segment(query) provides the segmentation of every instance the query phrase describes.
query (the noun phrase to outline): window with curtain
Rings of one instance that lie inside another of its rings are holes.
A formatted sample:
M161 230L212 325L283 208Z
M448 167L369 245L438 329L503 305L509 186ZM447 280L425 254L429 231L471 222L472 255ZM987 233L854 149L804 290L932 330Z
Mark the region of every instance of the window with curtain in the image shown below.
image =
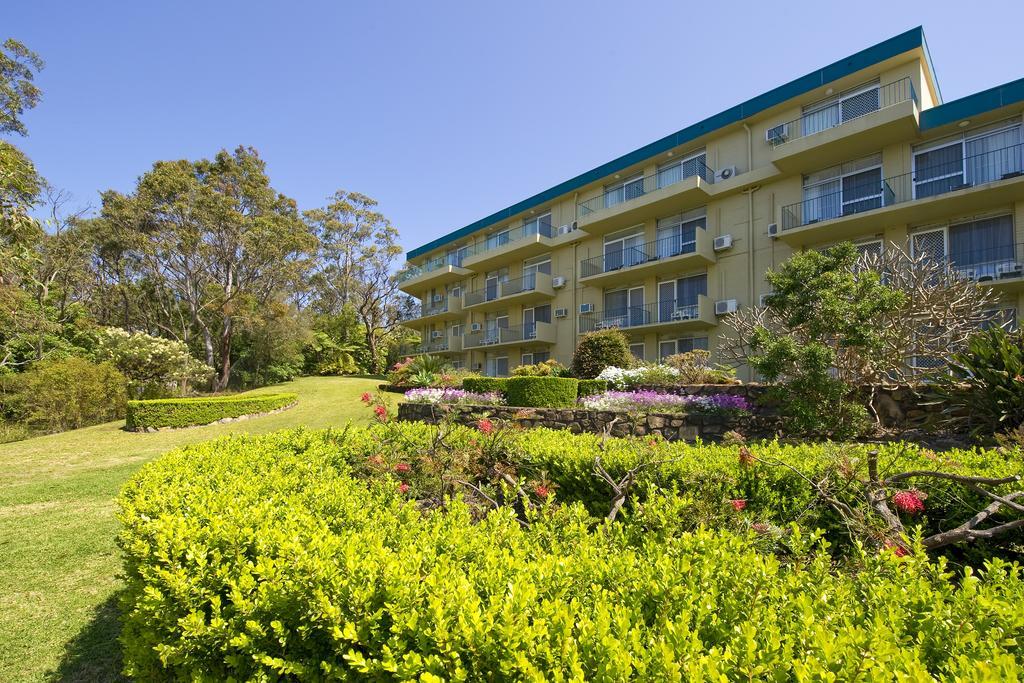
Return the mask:
M958 141L952 144L914 154L914 197L924 198L948 192L964 186L964 155L962 142Z
M834 127L879 109L880 105L880 90L878 82L847 91L832 99L812 104L804 108L801 124L802 135L808 135Z
M997 278L998 267L1013 263L1015 259L1013 219L1011 215L1002 215L949 226L948 232L949 254L951 263L958 268L972 270L975 278Z
M1004 176L1013 176L1021 173L1023 169L1021 150L1021 126L1014 126L1006 129L991 132L966 140L964 149L965 157L966 182L972 185L985 183L1003 179Z
M607 272L639 264L647 260L643 240L643 233L636 233L624 235L620 234L606 237L604 247L604 271Z
M881 154L877 153L809 174L804 177L803 198L799 220L794 224L805 225L877 208L883 205Z
M914 153L914 186L916 198L924 198L974 185L996 181L1009 177L1014 177L1024 172L1024 149L1021 124L1017 123L1010 125L1003 122L986 128L962 134L928 146Z
M633 176L621 182L605 186L604 205L607 208L638 197L644 195L644 186L642 173Z
M704 207L683 214L658 220L656 236L655 254L659 258L666 258L686 253L692 253L696 248L696 230L701 229L706 229L706 213Z
M657 174L657 187L661 188L669 186L690 177L698 176L706 179L706 152L701 152L696 154L692 154L679 160L660 165Z
M552 236L552 218L550 212L540 216L524 221L522 231L524 236L539 235L550 237Z

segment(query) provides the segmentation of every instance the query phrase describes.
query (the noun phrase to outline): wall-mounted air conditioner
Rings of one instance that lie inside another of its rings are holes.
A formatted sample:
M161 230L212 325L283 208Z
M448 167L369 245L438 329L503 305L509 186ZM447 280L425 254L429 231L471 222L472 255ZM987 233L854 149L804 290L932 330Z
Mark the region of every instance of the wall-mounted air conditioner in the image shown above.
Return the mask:
M436 330L431 332L431 339L439 339L443 338L443 332L441 331L436 331Z
M773 145L781 144L787 141L789 137L789 125L784 123L767 130L765 136L766 142Z
M580 304L579 309L579 314L587 314L592 313L594 309L593 304L587 303L583 303L585 304Z
M715 302L715 314L720 316L736 312L738 305L737 299L729 299L727 300L720 300Z
M713 247L715 251L722 251L731 248L733 244L733 239L731 234L727 234L715 238L713 242Z
M566 278L563 276L557 276L552 278L552 288L560 288L565 286L567 282Z
M483 327L481 323L475 322L473 324L472 322L470 327L472 332L478 332L482 331Z
M779 227L777 223L770 223L768 226L768 234L772 239L777 239L779 235Z
M568 308L556 308L554 311L554 316L557 318L566 318L568 315Z
M716 172L714 178L716 182L727 180L737 175L737 168L734 166L729 166L721 169Z
M432 302L435 303L439 303L443 302L444 298L444 295L440 294L435 294L432 298Z

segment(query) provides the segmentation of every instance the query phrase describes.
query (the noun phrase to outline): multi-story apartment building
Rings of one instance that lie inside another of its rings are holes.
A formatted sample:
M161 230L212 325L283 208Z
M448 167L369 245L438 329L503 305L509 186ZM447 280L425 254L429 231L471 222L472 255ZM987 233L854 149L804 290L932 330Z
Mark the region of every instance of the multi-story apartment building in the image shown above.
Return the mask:
M408 324L423 335L416 352L445 354L457 365L503 376L517 365L553 358L569 364L579 334L615 326L628 334L635 356L649 360L696 348L708 348L714 358L721 317L741 307L757 305L768 290L764 273L798 252L850 239L866 251L897 244L941 258L999 296L998 313L1015 317L1024 303L1024 79L949 102L943 102L921 28L901 34L699 122L408 252L400 289L422 300L422 307Z

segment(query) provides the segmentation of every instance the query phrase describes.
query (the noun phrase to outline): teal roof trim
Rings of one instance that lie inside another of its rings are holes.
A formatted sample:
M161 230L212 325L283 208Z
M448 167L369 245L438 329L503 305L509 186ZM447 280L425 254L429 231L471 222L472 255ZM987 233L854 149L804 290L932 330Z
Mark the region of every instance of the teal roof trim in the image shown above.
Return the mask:
M987 112L1024 101L1024 78L989 89L922 111L920 115L920 129L924 131L953 123Z
M523 211L536 207L555 198L576 190L609 175L714 131L742 121L767 109L887 59L920 47L926 49L923 28L917 27L891 38L792 81L635 150L472 223L407 252L407 259L411 260Z

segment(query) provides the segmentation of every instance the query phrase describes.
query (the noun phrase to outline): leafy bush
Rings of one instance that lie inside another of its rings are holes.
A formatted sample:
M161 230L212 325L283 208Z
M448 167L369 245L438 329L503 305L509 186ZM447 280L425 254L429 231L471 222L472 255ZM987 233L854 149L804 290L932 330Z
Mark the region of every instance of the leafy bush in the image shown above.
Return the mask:
M94 357L99 362L110 362L128 379L128 392L134 399L155 398L184 394L192 386L206 382L212 377L214 369L193 357L185 343L152 336L142 332L131 333L121 328L105 328L98 337Z
M128 402L126 429L133 430L148 428L176 428L208 424L226 418L231 418L267 412L296 403L297 395L293 393L277 393L275 394L247 395L201 398L161 399Z
M578 381L578 398L583 398L592 395L604 392L608 389L608 382L600 379L582 379Z
M269 436L235 438L187 447L146 466L126 486L119 499L125 588L121 635L127 674L142 680L588 680L823 680L898 679L1016 680L1024 650L1024 626L1019 607L1024 596L1021 567L996 560L957 579L944 564L916 556L898 559L890 552L859 554L856 572L835 571L832 556L814 549L815 535L793 528L786 537L789 562L761 551L764 535L707 530L665 533L657 524L687 510L681 497L650 498L641 525L592 525L580 506L541 506L525 529L507 508L478 518L458 499L425 515L389 473L362 482L355 478L361 453L389 453L379 430L354 429L343 432L283 432ZM572 436L536 429L564 447ZM706 449L696 448L688 462L698 467ZM749 514L725 504L734 518ZM586 472L587 488L595 489L593 473Z
M630 368L634 360L630 352L628 338L619 330L610 329L591 332L582 335L575 350L572 362L572 372L575 377L582 379L595 379L606 367L613 366L623 368Z
M585 409L607 411L657 413L706 413L739 415L748 412L751 406L744 397L728 395L696 396L689 396L651 391L609 391L581 398L580 403Z
M66 359L40 362L35 364L19 378L17 403L21 419L33 428L49 431L63 431L114 420L124 416L126 396L126 378L110 363L93 363L79 356Z
M575 378L553 377L513 377L507 379L506 388L507 403L512 406L529 407L572 407L576 403L578 388L578 382Z
M1010 333L997 325L974 336L965 352L954 355L950 363L951 375L937 387L950 415L951 424L966 426L979 441L989 441L996 433L1013 432L1024 425L1024 330Z
M693 351L671 355L663 360L666 365L675 369L679 374L677 379L678 383L690 385L705 384L738 384L734 369L712 364L709 360L710 355L708 351L702 350Z
M521 365L514 368L512 374L515 376L554 376L558 377L567 375L569 371L564 365L553 359L549 359L540 363L529 365Z
M475 393L493 393L504 394L506 391L508 378L482 377L472 377L463 379L462 387L464 390Z

